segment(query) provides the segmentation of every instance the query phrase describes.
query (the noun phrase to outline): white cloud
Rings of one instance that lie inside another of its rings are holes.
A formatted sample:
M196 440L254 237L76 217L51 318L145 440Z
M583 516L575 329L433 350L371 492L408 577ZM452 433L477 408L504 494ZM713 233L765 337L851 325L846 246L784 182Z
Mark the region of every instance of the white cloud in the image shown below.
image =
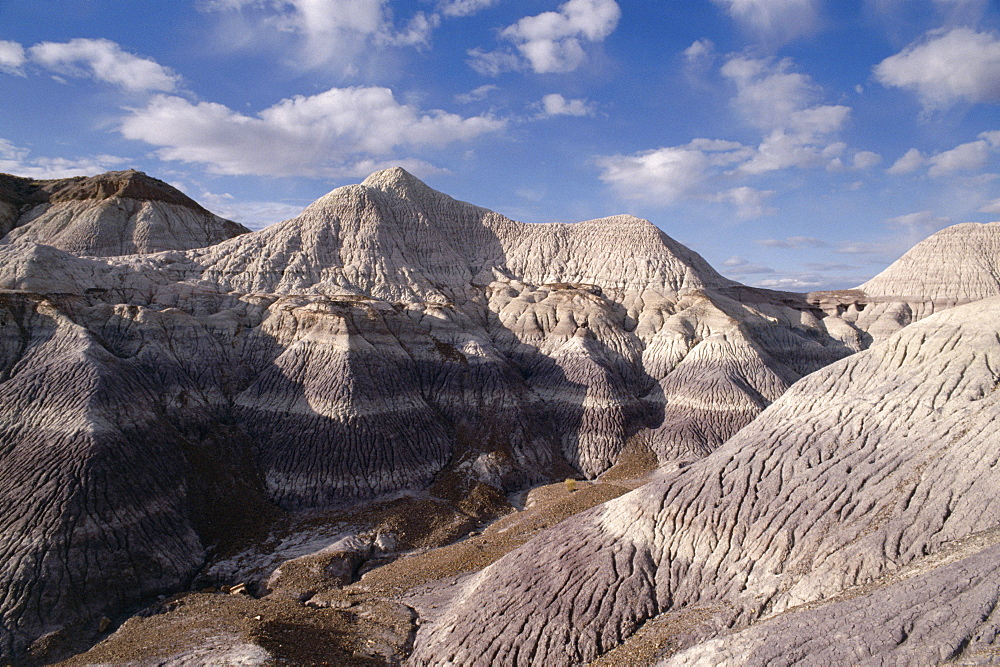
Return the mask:
M756 156L739 168L745 173L756 174L793 167L807 168L821 166L835 156L827 152L826 137L840 130L850 116L850 108L842 105L817 105L823 91L806 75L792 70L792 61L750 58L741 55L730 58L721 69L721 73L735 84L737 92L732 104L751 125L768 132L761 141Z
M996 214L1000 214L1000 198L993 200L977 210L983 213Z
M459 94L455 96L455 100L460 103L465 104L483 100L494 90L498 90L498 86L491 84L487 84L478 87L467 93Z
M931 31L920 41L912 43L899 53L884 60L875 67L875 76L882 84L912 90L917 93L926 109L946 108L959 101L983 103L1000 101L1000 37L993 33L977 32L965 26L946 31Z
M903 215L888 219L884 222L888 227L920 234L922 236L938 230L950 224L952 219L945 217L941 217L935 216L933 212L929 210L925 210L919 212Z
M726 191L716 196L715 201L732 203L736 208L738 218L755 218L774 213L775 209L766 206L764 202L776 193L772 190L762 191L746 186L740 186Z
M782 44L798 37L805 36L813 33L819 25L819 0L713 0L716 4L721 6L742 28L766 42L774 44Z
M963 143L951 149L927 157L917 149L912 148L892 165L887 171L895 175L912 173L928 165L928 174L933 177L939 177L962 171L975 171L988 165L994 153L1000 149L1000 131L980 132L976 141Z
M714 58L714 44L711 40L704 38L694 42L687 48L682 53L686 61L690 65L698 65Z
M439 10L443 15L456 17L469 16L479 12L496 4L499 0L440 0L437 5Z
M125 158L107 155L100 155L76 158L31 157L29 149L16 146L6 139L0 138L0 172L38 179L55 179L76 176L95 175L118 167L127 162Z
M847 144L833 139L851 114L848 106L819 104L823 92L807 75L794 71L792 61L736 55L729 58L719 71L735 85L733 105L745 118L748 124L762 131L763 136L756 148L725 140L697 139L686 145L660 148L631 155L602 156L596 162L601 169L600 178L624 198L641 200L658 205L669 205L682 200L700 200L734 204L738 217L756 217L774 212L765 202L775 191L757 189L738 181L772 172L793 168L812 168L845 169L841 158L848 149ZM880 158L876 153L861 151L853 156L857 168L867 168Z
M206 191L196 198L205 208L220 216L238 222L254 230L259 230L271 224L292 218L301 213L305 206L283 202L237 201L229 193L215 194Z
M991 0L935 0L931 3L915 3L910 0L866 0L866 4L877 12L883 15L884 19L891 22L902 22L906 20L906 14L899 11L905 8L911 8L915 5L923 5L932 4L939 16L938 25L944 24L951 25L975 25L981 20L988 5Z
M784 239L769 239L755 240L754 243L766 247L786 249L800 249L806 247L828 247L830 243L814 237L800 236L791 236Z
M922 153L916 148L911 148L886 171L890 174L897 175L911 173L921 168L925 164L926 159Z
M824 278L813 274L799 274L797 275L789 275L777 278L760 280L753 283L754 286L770 289L795 291L806 290L816 290L826 287L830 284L824 281Z
M542 110L541 117L549 117L562 115L575 116L587 116L593 114L593 105L583 99L566 99L561 94L553 93L544 95L540 103Z
M596 163L602 170L599 178L610 185L622 198L644 201L659 205L668 205L684 199L695 198L718 200L718 195L714 195L706 186L708 181L723 168L746 158L752 150L738 143L719 140L697 139L684 146L667 147L641 152L633 156L621 155L606 156L597 159Z
M426 46L432 32L440 23L440 14L416 12L401 29L395 27L389 0L213 0L202 4L203 9L229 14L240 13L236 33L251 32L251 41L259 35L286 36L300 41L299 55L293 62L301 66L312 68L339 65L350 71L352 62L357 55L373 45L402 46Z
M481 73L495 74L504 71L527 67L537 73L563 73L573 71L583 64L588 58L583 44L603 41L617 26L621 11L615 0L568 0L556 10L523 18L501 31L500 37L512 43L517 50L519 55L504 51L486 52L476 49L469 52L473 59L470 64Z
M754 264L739 255L734 255L723 261L722 266L727 270L724 272L731 276L739 276L757 274L774 274L775 270L773 268L758 264Z
M471 57L466 63L482 76L496 76L504 72L521 70L524 66L521 57L515 53L500 50L496 51L485 51L479 48L473 48L466 53Z
M16 42L0 40L0 72L5 72L9 74L21 74L26 61L25 52L23 46Z
M869 169L880 163L883 157L877 153L869 151L860 151L855 153L852 160L853 168L862 170Z
M429 15L419 12L410 19L405 29L399 32L389 32L384 34L381 39L386 43L396 46L429 46L431 33L440 25L440 16L436 14Z
M739 55L731 58L721 67L721 73L736 85L737 93L733 103L750 124L765 130L781 129L809 135L828 133L839 130L849 115L850 108L837 105L816 105L823 91L806 74L794 71L791 59L783 59L776 62L770 59L759 59Z
M29 48L31 61L61 75L89 78L119 86L130 91L161 91L168 92L176 90L180 82L180 76L152 60L134 55L125 51L116 43L106 39L91 39L77 38L64 43L44 42Z
M933 156L928 159L930 166L928 174L932 176L942 176L957 171L966 171L980 169L986 165L990 156L990 143L984 139L962 144L952 149Z
M371 87L334 88L313 96L299 96L284 100L252 116L243 115L221 104L204 102L193 104L181 97L160 95L151 100L146 107L132 110L121 125L122 136L161 147L157 152L161 159L203 163L214 173L286 176L295 175L352 174L375 158L386 159L398 147L439 147L455 141L463 141L503 128L506 122L487 116L463 117L442 111L424 111L397 102L390 89Z
M597 163L602 169L601 180L611 185L622 198L640 200L661 204L670 204L698 193L707 179L710 162L705 152L680 146L663 148L642 152L632 156L617 155L598 158Z

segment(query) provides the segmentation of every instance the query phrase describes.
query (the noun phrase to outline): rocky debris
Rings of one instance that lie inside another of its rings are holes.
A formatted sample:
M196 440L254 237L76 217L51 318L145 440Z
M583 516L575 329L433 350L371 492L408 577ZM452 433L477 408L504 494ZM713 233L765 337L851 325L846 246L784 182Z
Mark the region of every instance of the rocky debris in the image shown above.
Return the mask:
M204 247L250 231L240 224L215 216L172 186L134 170L104 173L98 176L47 181L38 181L0 174L0 243L24 241L49 245L81 255L110 256Z
M440 614L422 620L413 664L574 664L590 661L625 641L647 620L665 612L708 603L722 604L716 629L751 627L742 634L691 649L676 659L696 663L770 664L772 658L789 662L809 645L829 662L854 662L898 650L920 662L989 656L1000 628L992 611L998 596L991 539L940 563L921 568L919 559L942 553L999 526L996 423L1000 415L1000 297L926 317L872 348L802 379L751 424L710 455L629 494L560 524L471 578ZM814 612L793 610L893 576L899 579ZM805 621L820 617L828 632L801 634ZM798 628L800 652L780 647ZM911 566L920 573L907 578L904 567ZM849 643L836 637L850 627Z

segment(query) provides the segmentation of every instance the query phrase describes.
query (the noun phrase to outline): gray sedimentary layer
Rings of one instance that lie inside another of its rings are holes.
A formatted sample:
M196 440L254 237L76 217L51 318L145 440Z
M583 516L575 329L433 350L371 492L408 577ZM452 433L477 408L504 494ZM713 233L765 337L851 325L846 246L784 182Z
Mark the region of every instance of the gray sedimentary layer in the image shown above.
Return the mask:
M739 558L724 550L705 555L738 511L720 488L757 469L772 496L798 487L798 466L775 479L773 464L754 463L746 436L758 415L801 378L866 347L916 318L908 300L863 308L865 293L802 295L754 289L729 281L650 223L627 216L573 224L527 225L438 193L398 168L327 194L295 218L252 234L216 218L167 185L131 171L50 183L0 178L0 217L9 226L0 253L0 592L0 655L20 655L44 634L48 643L93 637L99 621L186 585L224 534L281 510L321 509L425 488L447 478L458 496L484 484L500 495L544 480L601 475L630 447L649 448L663 464L698 461L741 430L730 461L684 466L671 483L700 542L689 545L659 526L656 493L576 519L583 542L555 530L543 544L552 554L565 553L566 572L540 570L532 596L563 576L567 589L534 622L552 649L506 639L512 631L492 617L493 602L528 603L514 581L481 577L498 596L467 615L503 631L489 642L457 627L438 644L456 655L555 656L557 642L568 647L561 660L591 657L626 638L642 621L680 599L715 598L742 585L736 565L718 576L697 558ZM782 411L788 422L853 388L844 382ZM768 544L791 544L816 512L791 516ZM798 597L773 596L771 607L816 597L807 589ZM747 623L766 612L749 604L736 617ZM422 642L417 655L429 661L445 656ZM601 623L582 631L575 621L595 612ZM845 408L842 428L866 433ZM687 486L697 470L713 470L697 488ZM807 465L800 483L821 484ZM854 567L823 551L831 567ZM681 554L664 574L671 548ZM586 614L575 599L590 595ZM613 592L598 604L601 585Z
M591 660L625 640L640 624L660 613L693 605L717 605L722 626L742 627L804 604L821 601L874 581L999 525L996 423L1000 415L1000 299L994 298L931 316L871 348L802 379L753 422L711 455L617 500L567 521L481 572L434 622L421 626L414 657L415 664L573 664ZM978 652L995 640L998 628L994 610L998 594L990 541L958 563L876 588L875 592L811 611L793 612L677 656L678 664L714 663L766 664L805 655L794 646L820 645L831 662L853 662L896 650L917 626L921 635L899 655L944 660ZM789 637L807 620L820 618L827 628L850 634L842 643L799 635L788 654L771 641ZM890 616L907 613L911 622L890 623ZM934 618L948 626L932 632L928 626Z

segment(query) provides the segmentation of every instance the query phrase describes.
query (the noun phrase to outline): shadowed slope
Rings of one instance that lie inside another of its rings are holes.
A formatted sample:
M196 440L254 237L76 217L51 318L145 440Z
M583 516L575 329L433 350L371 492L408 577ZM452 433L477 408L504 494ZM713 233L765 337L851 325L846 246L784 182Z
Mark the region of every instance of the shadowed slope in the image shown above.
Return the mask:
M1000 298L944 312L909 327L875 347L803 379L749 426L707 458L594 510L569 520L481 572L438 618L421 626L414 659L416 664L515 662L519 664L568 664L591 660L626 639L643 621L663 611L700 603L725 603L722 622L743 625L800 604L829 598L852 586L868 583L952 542L1000 526L997 421L1000 417ZM981 559L968 596L951 591L961 613L978 614L980 580L995 600L996 583L987 584L990 559ZM882 589L900 609L926 598L904 586ZM981 633L975 624L953 628L996 636L996 623L990 620ZM951 639L959 654L970 638L958 636ZM877 643L878 627L859 641Z

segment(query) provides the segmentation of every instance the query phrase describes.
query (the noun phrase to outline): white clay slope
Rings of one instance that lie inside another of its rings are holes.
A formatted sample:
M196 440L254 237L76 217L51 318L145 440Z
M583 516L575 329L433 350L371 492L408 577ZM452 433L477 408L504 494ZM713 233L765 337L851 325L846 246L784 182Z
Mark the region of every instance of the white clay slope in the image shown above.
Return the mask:
M652 451L662 463L697 460L716 449L804 375L866 347L869 335L861 326L814 306L802 295L757 290L731 282L648 222L625 216L574 224L526 225L436 192L402 170L394 168L328 194L291 220L203 248L183 250L185 234L167 238L167 251L111 257L84 257L29 239L32 222L0 247L0 471L7 480L49 480L45 483L5 483L0 501L1 551L20 559L0 561L0 590L19 591L0 599L0 655L18 655L44 632L83 633L155 591L174 591L193 576L221 527L235 529L271 503L286 511L317 510L396 494L425 493L432 482L451 479L455 498L487 486L496 497L545 480L601 475L629 448ZM612 617L621 601L632 621L607 623L608 639L564 642L582 657L619 640L639 621L666 604L653 579L629 582L618 600L601 608ZM78 193L65 201L161 203L166 195L136 176L109 175L44 186ZM15 181L11 202L59 199L36 184ZM600 584L603 574L586 575L596 558L580 563L580 580ZM186 229L184 220L163 208L167 230ZM147 554L167 563L146 578ZM65 595L42 585L53 578L67 582ZM135 500L142 488L150 488L151 506ZM78 215L61 229L89 228ZM706 573L706 594L722 584ZM115 239L133 238L112 224ZM73 537L73 549L52 548ZM573 540L551 549L576 549Z
M858 288L873 297L909 297L914 300L933 301L945 303L964 303L1000 294L1000 222L985 223L965 223L952 226L938 232L919 243L886 269Z
M48 245L81 255L110 256L204 247L249 231L243 226L212 214L169 185L136 171L110 172L95 177L36 182L0 174L0 229L4 235L1 243L30 242Z
M506 663L549 665L587 662L625 640L640 624L659 613L694 605L715 606L721 626L743 626L802 604L822 600L886 576L975 535L1000 528L1000 434L1000 297L939 313L909 327L876 346L802 379L756 420L711 455L623 497L563 523L479 573L438 617L424 620L418 635L413 663L479 665ZM847 663L896 650L933 661L955 658L993 643L1000 629L993 607L999 595L994 558L976 558L975 549L961 570L931 570L917 579L878 588L884 616L862 597L847 603L831 631L851 633L852 642L824 644L830 662ZM792 632L799 621L793 616L739 636L735 649L723 641L689 653L691 665L728 659L740 664L771 664L781 650L761 647L760 640ZM926 632L910 654L903 635L878 624L864 625L866 614L875 619L913 608L911 618L930 624L933 600L950 608L941 619L970 618L935 633Z

